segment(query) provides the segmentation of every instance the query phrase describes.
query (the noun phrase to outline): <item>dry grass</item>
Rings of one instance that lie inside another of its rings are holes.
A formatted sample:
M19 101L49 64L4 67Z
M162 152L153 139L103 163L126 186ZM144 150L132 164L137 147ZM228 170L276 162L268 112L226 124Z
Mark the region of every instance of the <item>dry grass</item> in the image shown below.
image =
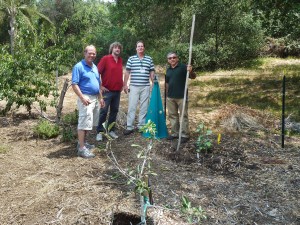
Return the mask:
M180 154L174 154L175 141L171 142L163 140L155 144L152 155L153 161L152 169L159 174L151 177L154 201L157 207L149 209L149 216L153 218L156 225L185 225L187 220L179 213L182 195L188 197L193 206L201 206L206 212L208 219L202 222L206 225L217 224L255 224L298 225L300 220L300 196L299 137L287 137L285 150L280 148L280 137L272 130L279 121L267 113L241 106L222 104L211 108L209 114L200 107L190 108L191 140L180 147ZM76 139L71 143L62 143L59 138L48 140L33 139L32 129L38 120L28 118L21 109L9 117L0 117L0 136L1 146L9 146L9 150L0 155L0 174L1 178L0 193L0 224L98 224L111 225L113 215L121 211L139 215L139 198L133 192L134 187L125 185L126 181L122 176L116 178L117 171L110 162L103 151L95 150L96 158L88 160L76 157ZM135 166L137 150L131 147L133 143L143 145L146 141L137 133L127 136L122 135L123 129L121 125L117 131L120 137L113 143L112 148L121 166L126 168ZM198 138L195 129L201 120L215 129L224 129L220 146L215 143L210 154L201 154L199 159L196 158L194 142ZM76 107L76 97L70 88L66 96L63 112L73 112ZM128 96L122 95L121 103L122 107L118 122L124 125ZM89 138L90 143L95 143L95 132ZM191 93L197 93L197 87L191 87ZM50 110L49 115L55 112Z
M213 120L217 122L223 129L229 132L243 132L263 130L270 129L274 129L274 121L277 119L269 113L256 110L246 107L231 104L221 106L219 110L214 111L213 116Z

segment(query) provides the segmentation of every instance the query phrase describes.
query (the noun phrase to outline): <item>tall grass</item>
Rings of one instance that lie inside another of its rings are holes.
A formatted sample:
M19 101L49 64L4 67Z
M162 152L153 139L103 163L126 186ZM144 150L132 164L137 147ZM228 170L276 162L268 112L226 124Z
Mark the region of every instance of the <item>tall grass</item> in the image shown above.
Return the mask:
M249 64L250 66L231 71L220 71L201 73L200 78L194 81L189 84L199 90L198 94L191 99L191 105L195 107L213 108L221 104L225 104L230 103L250 107L254 109L265 110L269 111L276 116L280 116L282 108L282 85L283 75L286 75L286 115L292 115L293 120L300 121L300 60L290 59L275 59L265 58L255 63Z

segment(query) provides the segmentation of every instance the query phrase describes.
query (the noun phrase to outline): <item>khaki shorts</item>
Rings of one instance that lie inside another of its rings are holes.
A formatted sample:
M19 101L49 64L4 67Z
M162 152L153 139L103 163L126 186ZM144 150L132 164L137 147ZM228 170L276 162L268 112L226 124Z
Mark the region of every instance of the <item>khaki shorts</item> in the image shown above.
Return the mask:
M92 103L88 105L87 106L83 105L82 101L78 98L77 103L79 113L78 126L78 130L92 130L93 128L93 126L97 126L98 124L100 109L100 107L98 99L98 95L83 95L84 97L89 98Z

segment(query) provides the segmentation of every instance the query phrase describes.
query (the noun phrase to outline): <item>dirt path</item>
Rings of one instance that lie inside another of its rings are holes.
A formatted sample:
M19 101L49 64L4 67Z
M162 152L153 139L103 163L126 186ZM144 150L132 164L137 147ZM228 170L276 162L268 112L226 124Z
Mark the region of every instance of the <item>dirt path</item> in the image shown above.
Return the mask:
M149 214L156 224L185 224L186 220L179 212L182 196L188 197L191 201L193 206L201 206L206 212L207 219L201 224L286 224L293 225L300 224L300 205L299 201L300 175L300 161L299 142L298 138L287 138L288 147L282 150L279 145L279 137L268 133L261 136L256 136L245 133L238 134L224 133L221 145L216 146L211 154L201 155L200 159L196 159L194 143L197 137L194 132L191 140L182 146L180 155L174 155L174 143L162 140L156 144L153 153L153 168L159 175L152 178L154 201L157 206L169 208L170 210L159 208L149 210ZM12 116L0 117L0 134L1 148L7 150L0 155L0 174L1 178L0 191L1 198L0 205L0 224L7 224L111 224L114 213L121 212L126 212L138 215L139 211L139 204L138 197L133 194L133 187L127 184L123 177L118 177L118 172L108 159L104 151L100 150L96 151L96 158L87 160L77 157L75 149L76 141L69 143L62 143L59 138L48 140L41 140L33 137L32 127L37 123L38 119L29 119L23 111L18 111ZM121 165L125 168L135 165L137 150L130 145L134 143L145 144L145 140L137 132L129 137L123 136L121 127L119 132L120 138L113 143L113 149ZM198 108L190 108L192 130L194 131L199 120L208 121L213 118L213 113L207 114ZM70 88L65 99L63 113L74 111L76 97ZM127 107L127 97L123 94L121 104L124 111ZM94 132L90 137L90 141L96 144ZM197 93L199 89L195 88L189 91ZM99 144L102 149L105 144ZM54 112L50 110L48 115Z

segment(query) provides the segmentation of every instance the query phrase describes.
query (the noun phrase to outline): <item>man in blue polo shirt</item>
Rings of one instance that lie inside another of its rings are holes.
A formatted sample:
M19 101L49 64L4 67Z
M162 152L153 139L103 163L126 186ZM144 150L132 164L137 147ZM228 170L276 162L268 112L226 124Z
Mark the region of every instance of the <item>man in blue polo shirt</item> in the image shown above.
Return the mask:
M127 135L131 134L134 130L134 123L136 110L139 102L140 103L139 110L138 129L145 125L145 121L149 102L150 88L150 80L153 81L154 77L154 66L153 61L151 57L145 54L145 44L141 41L137 41L136 48L137 54L129 58L126 65L126 70L124 80L124 91L127 95L129 89L130 89L129 95L128 105L127 124L127 128L124 134ZM130 75L130 88L127 85L128 80Z
M93 126L97 126L98 122L100 107L104 107L104 102L100 90L101 80L96 66L93 62L96 57L96 48L92 45L90 45L85 48L84 53L84 59L75 65L72 71L72 87L74 91L78 97L77 103L79 112L78 127L78 141L77 152L78 156L85 158L91 158L95 156L90 150L96 146L88 144L86 141L87 132L93 129Z

